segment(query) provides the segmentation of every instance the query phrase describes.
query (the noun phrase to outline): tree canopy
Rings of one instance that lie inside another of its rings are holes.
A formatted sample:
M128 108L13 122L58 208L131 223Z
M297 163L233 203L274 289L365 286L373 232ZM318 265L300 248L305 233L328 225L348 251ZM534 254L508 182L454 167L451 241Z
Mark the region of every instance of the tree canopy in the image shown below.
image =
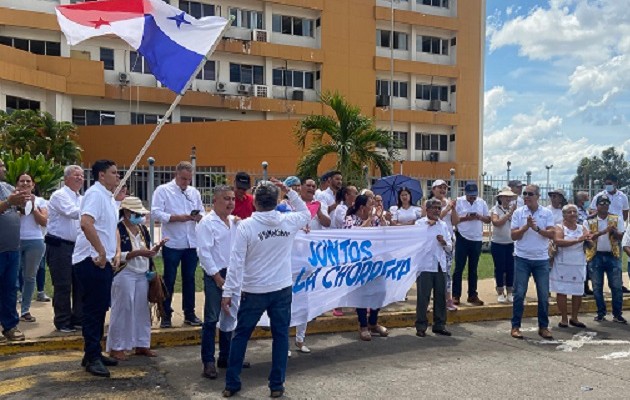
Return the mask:
M630 163L625 158L625 154L616 151L614 147L610 147L602 151L601 156L584 157L578 165L575 177L572 182L574 187L585 188L589 186L589 178L593 181L598 180L602 182L607 175L612 174L616 175L619 181L618 186L624 187L630 184Z

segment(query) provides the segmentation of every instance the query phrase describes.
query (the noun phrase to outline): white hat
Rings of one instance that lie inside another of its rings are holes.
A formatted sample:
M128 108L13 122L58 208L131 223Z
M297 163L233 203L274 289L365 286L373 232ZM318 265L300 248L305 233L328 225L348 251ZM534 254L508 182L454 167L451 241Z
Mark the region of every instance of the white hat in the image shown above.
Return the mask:
M432 188L434 188L438 186L445 185L448 187L448 185L444 180L440 179L436 180L432 183Z
M150 213L143 205L141 200L137 197L131 196L126 196L122 201L120 207L121 209L125 209L135 213L141 214L145 215Z
M509 186L501 189L501 191L495 196L498 198L500 196L512 197L516 197L518 195L514 193Z

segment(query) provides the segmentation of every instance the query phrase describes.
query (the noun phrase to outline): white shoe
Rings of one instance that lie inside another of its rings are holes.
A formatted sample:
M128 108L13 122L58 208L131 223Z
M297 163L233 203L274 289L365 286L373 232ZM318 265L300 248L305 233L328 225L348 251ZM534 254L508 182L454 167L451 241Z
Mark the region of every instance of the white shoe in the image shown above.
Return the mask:
M507 297L507 301L508 303L512 303L514 302L514 298L512 294L508 294Z
M296 342L296 347L297 347L299 352L309 354L307 353L311 353L311 350L304 344L301 345L301 346L297 343Z
M506 303L507 301L507 299L505 295L504 294L500 294L497 299L499 303Z
M291 358L292 354L290 350L288 352L288 358Z

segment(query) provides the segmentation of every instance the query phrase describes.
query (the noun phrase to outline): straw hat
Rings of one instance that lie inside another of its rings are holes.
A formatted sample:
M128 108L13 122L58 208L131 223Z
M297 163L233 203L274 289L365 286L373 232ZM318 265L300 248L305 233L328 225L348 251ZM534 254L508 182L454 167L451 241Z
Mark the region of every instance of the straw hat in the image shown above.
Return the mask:
M123 199L119 208L128 210L132 212L144 215L149 214L149 212L143 205L141 200L137 197L132 196L128 196Z
M517 195L513 192L512 191L510 187L505 187L501 189L501 190L496 196L497 200L500 196L512 197L516 197Z

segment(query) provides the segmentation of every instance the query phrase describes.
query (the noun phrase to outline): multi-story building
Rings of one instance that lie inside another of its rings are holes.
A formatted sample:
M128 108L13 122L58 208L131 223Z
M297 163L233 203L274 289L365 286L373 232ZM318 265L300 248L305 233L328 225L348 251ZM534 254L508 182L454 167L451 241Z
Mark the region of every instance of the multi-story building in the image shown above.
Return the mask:
M170 0L170 4L196 17L214 15L233 16L235 20L149 152L161 163L169 166L188 156L191 146L196 145L199 165L221 166L227 170L256 170L264 158L280 173L292 173L300 151L293 143L292 135L297 118L325 111L317 100L322 91L338 91L394 135L406 175L447 177L451 168L456 168L458 178L475 178L480 174L482 150L483 64L485 0L392 0L320 0ZM154 124L163 116L175 95L155 80L143 58L117 37L94 38L70 48L56 22L54 7L75 0L2 0L0 10L0 109L38 108L79 125L85 164L102 157L115 158L120 164L129 164L152 129L144 124Z

